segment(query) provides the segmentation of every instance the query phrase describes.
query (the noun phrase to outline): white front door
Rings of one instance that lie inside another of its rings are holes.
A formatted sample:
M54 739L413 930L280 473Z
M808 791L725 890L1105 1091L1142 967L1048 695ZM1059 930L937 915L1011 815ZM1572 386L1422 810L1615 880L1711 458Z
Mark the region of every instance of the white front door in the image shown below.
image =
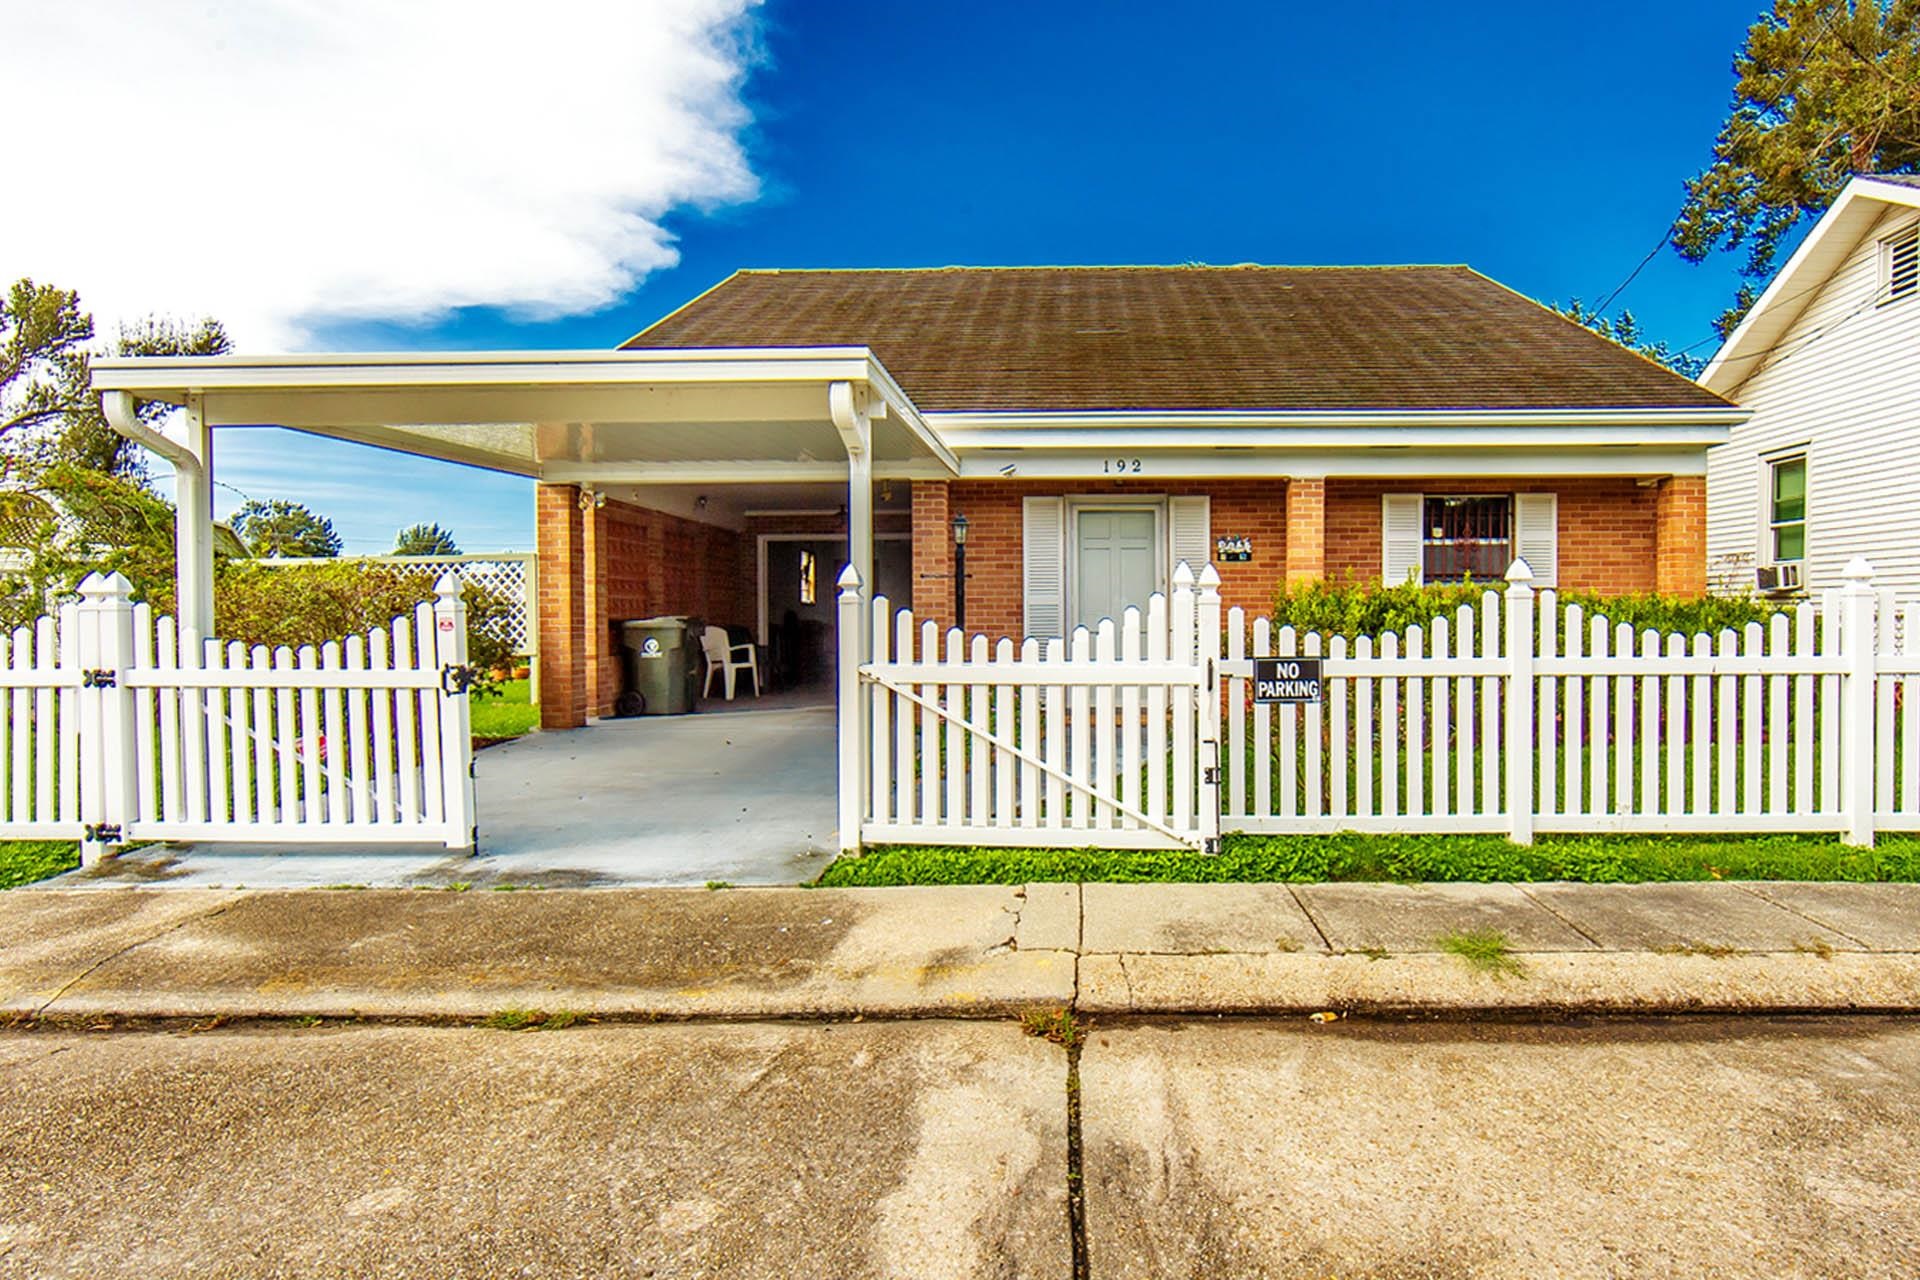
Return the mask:
M1083 509L1076 512L1075 537L1074 623L1094 629L1103 617L1118 620L1129 605L1144 610L1158 584L1159 560L1158 512L1152 507L1121 509Z

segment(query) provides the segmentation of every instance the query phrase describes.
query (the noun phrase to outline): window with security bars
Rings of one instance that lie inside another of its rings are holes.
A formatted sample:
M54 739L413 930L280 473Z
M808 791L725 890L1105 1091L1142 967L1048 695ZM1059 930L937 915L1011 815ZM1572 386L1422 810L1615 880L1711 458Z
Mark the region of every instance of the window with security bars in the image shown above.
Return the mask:
M1920 223L1916 223L1883 242L1885 298L1890 301L1912 295L1920 290Z
M1514 560L1514 516L1512 495L1474 496L1427 496L1424 501L1423 579L1427 582L1500 579Z

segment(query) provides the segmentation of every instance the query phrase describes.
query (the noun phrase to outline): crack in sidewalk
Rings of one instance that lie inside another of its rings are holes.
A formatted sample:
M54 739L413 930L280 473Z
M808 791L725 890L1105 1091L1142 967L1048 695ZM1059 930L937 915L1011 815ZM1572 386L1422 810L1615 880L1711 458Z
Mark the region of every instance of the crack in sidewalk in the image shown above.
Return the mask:
M64 998L76 987L105 966L137 949L159 940L187 926L215 918L247 898L246 894L203 911L186 916L152 934L135 940L100 958L63 984L44 1002L34 1009L30 1016L36 1018L44 1016L50 1008Z

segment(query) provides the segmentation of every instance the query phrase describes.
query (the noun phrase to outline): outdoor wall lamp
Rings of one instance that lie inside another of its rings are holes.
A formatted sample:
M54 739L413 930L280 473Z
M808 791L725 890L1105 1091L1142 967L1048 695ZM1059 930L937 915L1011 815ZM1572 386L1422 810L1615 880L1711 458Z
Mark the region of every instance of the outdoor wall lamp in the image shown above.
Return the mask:
M965 625L965 554L968 529L968 520L964 514L956 514L951 522L955 549L955 626L964 631Z

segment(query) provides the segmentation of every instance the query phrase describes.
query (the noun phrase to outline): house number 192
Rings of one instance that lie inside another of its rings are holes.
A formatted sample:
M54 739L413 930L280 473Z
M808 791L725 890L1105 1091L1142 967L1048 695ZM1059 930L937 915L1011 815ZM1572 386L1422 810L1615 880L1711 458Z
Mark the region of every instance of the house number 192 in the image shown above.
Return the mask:
M1138 474L1143 470L1142 458L1111 458L1103 460L1103 473L1116 475L1123 474Z

